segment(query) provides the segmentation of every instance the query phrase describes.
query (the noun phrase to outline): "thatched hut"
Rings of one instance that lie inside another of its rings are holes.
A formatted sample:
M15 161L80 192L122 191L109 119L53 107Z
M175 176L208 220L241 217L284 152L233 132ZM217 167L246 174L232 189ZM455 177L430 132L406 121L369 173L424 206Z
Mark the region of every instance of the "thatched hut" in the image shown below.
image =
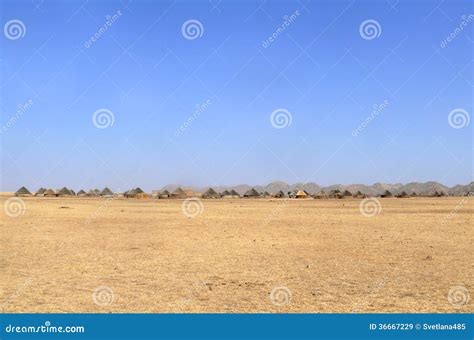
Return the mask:
M77 194L78 197L84 197L86 196L86 192L85 191L81 189Z
M32 196L31 192L25 187L23 186L15 192L15 196L20 197L25 197Z
M397 195L395 196L398 198L407 198L410 196L404 191L403 191Z
M230 191L230 193L233 197L234 198L240 198L240 194L233 189Z
M351 197L353 196L351 192L346 189L342 194L343 197Z
M295 198L299 199L308 198L310 197L308 193L306 191L302 190L298 190L295 195Z
M106 187L100 192L100 196L105 197L113 197L113 192L107 187Z
M212 188L211 187L202 194L202 198L211 199L219 198L220 197L218 193Z
M44 196L47 197L56 197L57 195L55 191L51 189L47 189L44 193Z
M246 192L245 192L243 196L246 198L256 198L260 197L260 194L253 188L251 189L250 189Z
M87 197L98 197L100 193L99 193L95 190L89 190L86 194Z
M360 191L356 191L358 192L352 196L355 198L365 198L368 196L366 195L359 190Z
M57 196L64 197L73 196L72 192L69 189L65 187L64 187L58 191Z
M273 197L278 198L284 198L285 196L284 192L281 190L280 191L274 194Z
M168 190L165 189L164 192L163 190L159 196L160 199L165 199L169 198L170 194Z
M44 192L45 193L47 189L42 187L36 191L35 196L41 197L44 196Z
M329 192L329 198L335 198L339 199L343 198L343 196L339 189L334 189Z
M392 193L390 191L386 190L385 191L381 196L383 198L388 198L393 197Z
M319 192L313 196L316 199L325 199L329 198L328 194L323 190Z
M183 189L182 189L179 187L171 193L170 197L176 199L183 199L187 198L186 194Z

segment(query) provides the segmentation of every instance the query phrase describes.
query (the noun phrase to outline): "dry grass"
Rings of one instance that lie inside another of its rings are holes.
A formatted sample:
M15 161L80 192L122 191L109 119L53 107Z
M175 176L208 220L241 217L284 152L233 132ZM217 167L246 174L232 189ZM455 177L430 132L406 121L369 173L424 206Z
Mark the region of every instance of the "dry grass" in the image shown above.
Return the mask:
M382 213L374 217L363 217L359 211L360 200L293 200L286 203L282 200L205 200L203 213L194 219L183 216L180 200L161 200L53 198L24 198L26 210L24 215L16 218L1 215L0 304L4 312L352 312L474 312L472 301L458 309L448 303L447 294L452 286L463 286L473 292L473 255L472 200L457 198L382 199ZM92 293L97 286L108 286L114 293L114 301L105 307L93 303ZM269 295L276 286L286 286L292 293L290 304L280 306L273 305ZM7 198L0 198L2 207ZM462 208L455 208L464 201Z

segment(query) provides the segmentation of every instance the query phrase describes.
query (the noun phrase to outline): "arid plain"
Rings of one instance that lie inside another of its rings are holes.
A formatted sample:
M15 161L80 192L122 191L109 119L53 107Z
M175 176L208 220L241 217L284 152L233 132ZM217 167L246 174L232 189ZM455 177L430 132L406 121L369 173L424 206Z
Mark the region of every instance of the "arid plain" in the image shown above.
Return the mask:
M4 312L305 312L474 312L473 302L468 299L458 306L447 298L452 287L461 286L472 293L474 280L473 233L473 201L465 197L380 199L381 209L379 214L368 218L359 212L359 199L308 200L256 199L202 200L201 213L191 219L182 212L182 200L72 198L33 198L22 198L26 208L22 216L10 217L1 211L0 260L0 306ZM4 205L8 197L0 197L0 205Z

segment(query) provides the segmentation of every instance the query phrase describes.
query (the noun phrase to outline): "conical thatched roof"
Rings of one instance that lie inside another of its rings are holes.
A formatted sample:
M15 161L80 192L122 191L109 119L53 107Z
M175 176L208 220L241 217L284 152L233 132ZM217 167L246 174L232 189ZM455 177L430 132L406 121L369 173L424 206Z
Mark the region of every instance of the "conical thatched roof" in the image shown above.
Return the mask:
M226 190L222 192L221 195L222 196L227 196L231 195L229 191L227 190Z
M15 196L26 195L31 195L31 193L27 188L23 186L24 187L22 187L15 192Z
M94 190L88 190L90 191L86 193L87 196L94 197L99 196L99 194Z
M210 188L204 192L202 196L203 197L218 197L219 195L214 189Z
M240 198L240 194L233 189L230 191L231 196L232 195L235 196L239 196Z
M352 196L352 193L350 191L346 190L344 190L343 195L343 196L347 197Z
M244 197L258 197L261 195L253 188L249 190L244 194Z
M64 187L58 191L58 195L72 195L71 191L65 187Z
M109 195L113 195L113 192L107 187L106 187L101 191L100 195L103 196Z
M77 194L78 195L83 195L87 193L85 191L81 189Z
M381 196L382 197L392 197L392 193L390 191L386 190L385 191Z
M323 190L321 191L314 196L317 198L327 198L328 196L328 194Z
M139 187L135 188L136 195L137 194L144 193L144 191L140 188Z
M301 190L298 190L295 195L296 198L304 198L308 197L308 195L305 191Z
M161 195L169 195L170 194L168 190L165 189L162 193L161 191Z
M281 190L275 194L274 193L274 197L279 198L283 198L285 195L283 191Z
M47 189L44 193L45 196L56 196L56 195L55 191L51 189Z
M271 195L266 191L264 191L263 196L267 197Z
M40 195L45 193L47 189L42 187L35 192L37 193L35 194Z
M171 193L170 197L173 198L186 198L187 196L186 192L181 188L179 187Z
M131 189L127 191L123 194L126 196L133 196L137 194L136 189Z
M175 189L172 194L177 195L185 195L185 193L183 189L179 187Z

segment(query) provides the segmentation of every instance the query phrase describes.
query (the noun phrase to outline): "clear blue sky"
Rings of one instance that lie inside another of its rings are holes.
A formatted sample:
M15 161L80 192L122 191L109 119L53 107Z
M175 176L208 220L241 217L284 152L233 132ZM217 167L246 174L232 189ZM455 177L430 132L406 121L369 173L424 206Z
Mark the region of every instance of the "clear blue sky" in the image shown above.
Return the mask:
M265 184L274 180L315 182L320 184L429 181L433 180L452 185L472 181L473 122L457 130L448 123L448 114L455 109L464 109L472 119L473 97L473 20L468 22L459 33L454 32L463 22L462 16L474 13L472 1L199 1L9 1L1 1L0 15L2 28L11 20L20 20L26 29L13 39L1 30L1 89L1 190L14 190L23 185L35 191L39 186L56 188L66 186L76 189L108 186L116 190L139 186L148 190L170 183L203 186L208 185ZM102 108L110 110L114 117L114 124L101 130L93 124L93 113ZM271 125L270 116L276 109L286 109L291 115L291 124L278 130ZM202 36L187 40L182 33L182 24L193 18L202 24ZM359 26L366 20L376 20L381 28L373 39L363 39ZM85 43L118 11L122 14L89 46ZM292 22L282 30L283 17L297 12ZM261 43L278 30L275 40L266 48ZM354 132L371 114L374 118L354 136ZM195 115L196 105L208 102L207 107ZM389 103L374 116L373 106ZM29 107L20 115L17 109L31 100ZM442 42L453 32L454 38L442 46ZM178 130L191 117L195 118L182 130Z

